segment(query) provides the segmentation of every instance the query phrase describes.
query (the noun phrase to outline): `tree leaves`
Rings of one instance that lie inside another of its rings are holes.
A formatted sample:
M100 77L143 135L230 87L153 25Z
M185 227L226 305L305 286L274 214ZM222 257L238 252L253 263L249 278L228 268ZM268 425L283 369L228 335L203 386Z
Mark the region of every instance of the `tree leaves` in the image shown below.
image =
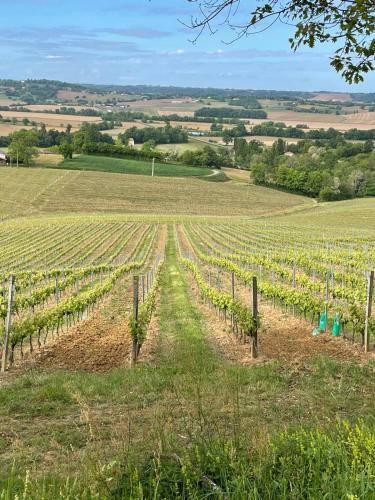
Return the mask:
M375 40L373 36L375 29L375 0L339 0L334 2L326 0L289 0L285 2L274 0L267 2L260 0L260 4L248 16L246 21L240 20L241 12L238 8L240 2L236 0L195 0L200 12L200 17L191 21L190 27L199 30L198 37L206 28L213 33L212 23L216 20L221 29L225 24L235 31L236 35L235 39L270 29L278 21L295 27L294 36L288 39L292 49L297 50L302 44L311 48L316 47L318 43L340 44L332 56L330 64L349 84L358 83L364 80L364 75L375 68Z

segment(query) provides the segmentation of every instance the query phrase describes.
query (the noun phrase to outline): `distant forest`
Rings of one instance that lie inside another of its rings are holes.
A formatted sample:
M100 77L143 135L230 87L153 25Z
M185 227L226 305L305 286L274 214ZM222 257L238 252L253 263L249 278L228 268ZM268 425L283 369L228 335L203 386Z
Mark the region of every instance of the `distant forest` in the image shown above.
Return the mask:
M312 99L317 92L238 89L228 89L193 87L165 86L137 85L111 85L77 84L44 79L38 80L26 80L22 81L3 79L0 83L0 93L12 98L20 99L28 104L45 102L56 99L58 90L71 90L79 92L98 93L103 95L115 92L133 95L140 95L151 98L163 98L190 97L198 99L211 98L224 101L230 99L242 98L249 99L307 100ZM368 104L375 103L375 93L351 93L350 96L353 101Z

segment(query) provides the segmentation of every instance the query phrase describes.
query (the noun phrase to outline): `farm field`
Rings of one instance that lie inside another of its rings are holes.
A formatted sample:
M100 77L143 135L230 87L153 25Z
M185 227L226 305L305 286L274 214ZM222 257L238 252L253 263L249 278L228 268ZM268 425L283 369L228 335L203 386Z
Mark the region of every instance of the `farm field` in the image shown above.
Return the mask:
M353 114L341 115L295 112L286 110L284 111L272 111L268 112L268 120L276 121L284 122L286 125L295 126L298 124L306 124L309 128L316 129L324 128L325 129L332 127L341 131L345 131L354 128L361 130L367 130L375 127L375 112L361 112ZM249 119L250 124L259 124L267 120L261 119Z
M113 129L109 129L104 131L105 133L115 137L121 133L123 133L130 128L134 128L134 127L138 128L153 127L163 127L165 126L165 122L157 122L155 121L151 123L144 123L137 121L133 121L135 122L122 122L122 127L117 127Z
M168 151L176 152L180 154L184 153L187 150L195 151L200 150L204 147L205 144L196 140L189 140L189 142L187 143L171 144L160 144L156 146L156 149L165 152L170 152Z
M30 130L34 127L30 126L27 126L19 124L15 125L8 123L0 123L0 136L6 136L12 134L12 133L23 129ZM64 131L66 128L65 126L61 127L59 124L59 126L55 126L51 125L53 126L46 126L46 130L53 129L60 131Z
M212 182L197 169L197 177L154 177L125 173L137 167L128 161L80 156L58 168L0 168L0 316L6 318L9 277L16 276L7 372L0 375L0 497L9 498L131 498L303 498L307 490L313 499L324 493L327 498L373 498L375 467L372 447L375 425L375 334L372 323L368 354L362 345L368 271L375 266L375 198L326 203L249 184L248 172L224 168L227 182ZM322 312L327 313L327 325L314 337L312 333ZM134 290L138 288L138 323L134 315ZM342 328L337 338L330 333L338 319ZM257 304L254 300L253 277L257 278ZM121 173L99 171L105 167Z
M61 126L65 127L69 124L78 127L85 122L89 122L93 123L97 122L101 122L101 118L99 117L82 116L74 115L66 115L60 114L56 115L51 113L40 113L34 112L34 113L18 111L2 111L1 114L4 118L15 118L22 121L25 117L32 121L36 121L38 123L44 123L48 126L53 127L57 127Z
M58 168L70 170L99 171L116 173L133 174L147 176L151 176L152 170L152 160L146 161L90 156L81 155L71 160L65 160L58 165ZM212 170L202 167L192 167L179 164L166 164L155 161L154 175L157 177L175 177L208 176L212 174Z
M209 182L212 178L202 177L198 178L186 177L179 178L139 176L88 171L57 169L34 169L1 167L0 172L0 184L3 188L0 199L0 217L11 217L24 214L50 213L96 213L149 214L156 217L163 216L206 216L221 217L242 216L250 218L286 212L312 206L314 202L301 196L284 193L276 193L270 189L243 183Z
M194 112L198 109L206 105L225 107L229 106L227 103L210 99L202 99L184 98L171 99L152 99L136 100L132 102L128 102L129 110L140 111L153 115L162 115L176 114L182 116L194 116Z
M247 137L243 137L248 141L255 140L259 141L269 147L278 139L274 137L264 136L245 136ZM300 140L301 139L287 138L286 140L288 144L297 144Z
M84 91L66 90L59 90L57 93L57 98L64 100L68 102L75 102L80 99L87 99L91 104L93 101L100 102L104 102L108 99L114 99L125 102L131 101L141 97L132 94L128 95L123 93L111 92L105 95L91 91L92 90Z

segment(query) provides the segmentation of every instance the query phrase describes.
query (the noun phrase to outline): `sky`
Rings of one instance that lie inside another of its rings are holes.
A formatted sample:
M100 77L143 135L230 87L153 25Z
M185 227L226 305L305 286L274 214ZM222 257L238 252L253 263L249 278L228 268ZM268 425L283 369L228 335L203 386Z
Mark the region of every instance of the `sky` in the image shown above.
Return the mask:
M333 47L319 46L313 49L303 48L296 53L291 51L287 40L291 33L289 27L280 24L265 32L235 41L233 32L224 28L213 34L205 33L193 43L196 34L183 24L189 24L191 17L198 14L197 3L180 0L1 0L0 59L0 78L26 79L31 78L46 78L78 83L119 84L128 85L145 84L205 87L317 91L321 90L363 92L375 91L375 72L366 78L364 84L348 86L329 64L329 55ZM251 10L256 0L243 0L241 9ZM245 10L238 15L247 15Z

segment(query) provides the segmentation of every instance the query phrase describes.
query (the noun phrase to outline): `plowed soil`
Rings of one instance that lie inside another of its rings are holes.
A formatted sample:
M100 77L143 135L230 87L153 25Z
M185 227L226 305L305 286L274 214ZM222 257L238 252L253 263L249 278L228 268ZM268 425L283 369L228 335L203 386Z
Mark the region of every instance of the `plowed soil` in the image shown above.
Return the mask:
M57 338L55 342L42 348L35 356L35 365L42 368L65 369L73 371L78 371L82 370L96 372L103 372L122 365L128 361L131 345L131 339L128 331L127 322L123 317L105 316L100 312L96 312L87 320L80 322L65 334ZM130 309L130 301L125 299L130 297L130 288L129 293L125 294L123 305L125 311Z

